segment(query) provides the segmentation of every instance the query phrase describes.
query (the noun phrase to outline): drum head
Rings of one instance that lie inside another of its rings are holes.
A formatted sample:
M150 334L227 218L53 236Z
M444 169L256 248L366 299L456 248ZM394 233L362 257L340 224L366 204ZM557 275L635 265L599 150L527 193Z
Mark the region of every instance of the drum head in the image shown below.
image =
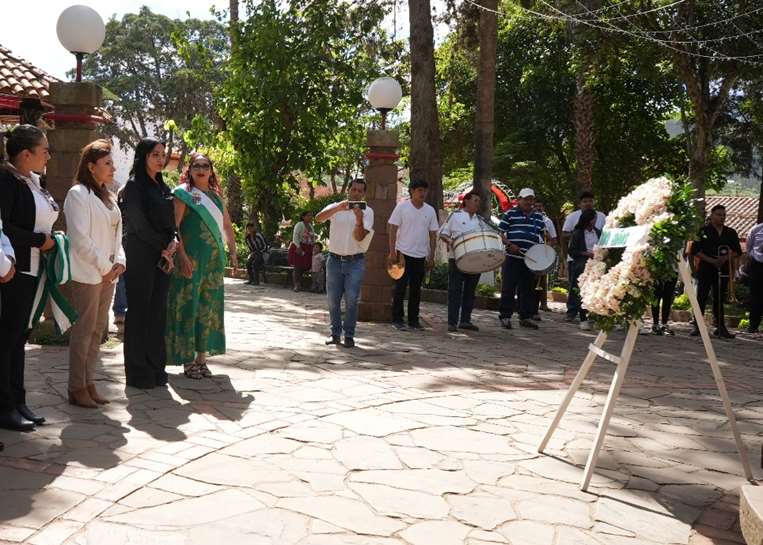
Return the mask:
M535 244L526 251L524 261L528 268L532 271L539 274L546 274L552 270L556 261L557 256L555 251L551 246L544 244Z
M506 257L504 251L486 250L471 252L456 261L457 268L466 274L480 274L498 269L503 263Z

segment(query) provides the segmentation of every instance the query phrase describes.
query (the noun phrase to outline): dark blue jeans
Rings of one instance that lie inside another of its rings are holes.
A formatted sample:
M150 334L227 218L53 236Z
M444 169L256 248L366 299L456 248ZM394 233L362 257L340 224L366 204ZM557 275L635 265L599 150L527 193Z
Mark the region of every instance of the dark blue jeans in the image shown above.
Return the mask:
M577 285L580 274L576 274L576 272L573 261L567 261L568 271L568 286L567 309L567 316L571 318L576 318L582 312L582 302L580 296L579 290Z
M125 316L127 309L127 300L126 289L125 276L124 274L119 277L115 292L113 307L113 312L115 316Z
M393 298L393 322L398 323L402 323L404 319L404 314L403 303L405 298L406 290L408 288L408 321L409 325L415 325L419 324L419 317L421 293L421 288L426 272L426 258L416 258L403 254L405 262L405 270L403 276L395 282Z
M449 259L448 266L448 325L454 325L470 322L475 298L475 290L478 284L480 276L479 274L470 274L464 273L457 267L454 259Z
M502 268L502 284L500 304L500 318L510 318L514 312L515 296L519 293L519 319L529 319L534 315L537 302L533 291L535 279L534 273L527 268L523 259L507 256Z
M365 258L361 257L353 260L343 260L330 253L326 265L326 287L331 325L331 336L341 336L343 330L346 337L354 337L357 318L358 305L361 286L365 269ZM343 296L345 300L345 310L344 323L342 323L341 303Z

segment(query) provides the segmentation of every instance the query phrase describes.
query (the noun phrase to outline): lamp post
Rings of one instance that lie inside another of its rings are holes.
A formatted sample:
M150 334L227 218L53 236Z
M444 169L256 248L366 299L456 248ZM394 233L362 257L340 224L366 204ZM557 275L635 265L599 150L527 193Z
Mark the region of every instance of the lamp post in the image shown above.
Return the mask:
M381 129L368 129L366 161L364 172L368 205L374 210L374 228L375 234L366 253L366 271L361 288L358 318L362 321L389 322L392 318L392 303L393 283L386 271L386 259L388 255L388 220L395 206L397 197L398 154L399 142L397 130L386 130L386 114L398 105L402 97L402 90L399 83L392 78L383 77L374 81L369 87L367 95L369 103L380 112L382 117Z
M368 89L367 96L368 100L372 107L380 112L381 116L381 129L386 131L386 115L398 105L402 97L402 90L400 85L394 78L388 77L382 77L373 81Z
M92 54L100 48L105 38L105 25L99 14L93 9L87 6L79 5L74 5L65 9L60 15L57 22L57 35L62 45L76 57L76 82L82 82L82 61L85 54Z

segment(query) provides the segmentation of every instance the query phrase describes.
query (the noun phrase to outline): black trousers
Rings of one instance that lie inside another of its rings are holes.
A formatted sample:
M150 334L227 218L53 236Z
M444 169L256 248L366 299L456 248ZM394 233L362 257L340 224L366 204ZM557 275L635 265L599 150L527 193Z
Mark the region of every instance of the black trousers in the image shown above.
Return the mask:
M654 325L659 325L661 317L663 325L667 324L670 317L670 313L675 294L675 290L677 283L677 277L671 280L656 283L654 289L655 304L652 305L652 315Z
M519 293L519 319L530 319L537 308L537 302L534 292L534 285L536 278L533 272L529 270L522 259L507 256L502 268L502 284L499 315L501 319L510 318L514 312L514 298Z
M475 290L479 282L480 274L468 274L463 272L456 267L455 259L449 259L448 266L448 325L454 325L470 322L475 300Z
M36 286L36 278L17 272L10 282L0 285L0 295L1 299L0 307L0 411L6 412L14 408L18 405L26 403L24 383L25 357L25 345L29 334L28 323L31 313Z
M126 248L127 268L125 273L128 307L125 319L124 342L125 374L128 385L138 386L143 388L165 383L167 378L165 370L166 360L165 329L167 309L167 296L171 277L165 274L157 267L161 254L138 239L130 237Z
M752 273L750 281L750 328L755 332L761 324L761 320L763 317L763 262L753 261L752 262Z
M247 261L247 270L248 274L249 282L253 284L260 284L260 272L264 264L263 256L259 253L251 253Z
M421 293L421 288L426 272L426 258L417 258L408 256L403 254L405 262L405 271L402 277L396 281L395 286L393 300L393 322L404 322L403 303L406 292L406 288L408 288L408 321L409 325L414 325L419 323L419 316Z
M718 324L718 328L722 330L726 328L725 321L724 305L728 290L728 277L721 277L719 282L719 271L714 267L703 263L698 270L698 275L697 296L701 312L704 314L707 304L708 296L712 293L713 304L712 311L713 316Z

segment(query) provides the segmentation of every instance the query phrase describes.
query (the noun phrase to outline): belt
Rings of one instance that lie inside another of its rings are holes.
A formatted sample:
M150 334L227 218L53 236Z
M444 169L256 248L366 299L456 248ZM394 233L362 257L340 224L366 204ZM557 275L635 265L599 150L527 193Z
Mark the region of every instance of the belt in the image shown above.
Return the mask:
M364 253L360 253L352 255L341 255L330 252L329 255L334 258L343 261L352 261L363 258L365 255Z

